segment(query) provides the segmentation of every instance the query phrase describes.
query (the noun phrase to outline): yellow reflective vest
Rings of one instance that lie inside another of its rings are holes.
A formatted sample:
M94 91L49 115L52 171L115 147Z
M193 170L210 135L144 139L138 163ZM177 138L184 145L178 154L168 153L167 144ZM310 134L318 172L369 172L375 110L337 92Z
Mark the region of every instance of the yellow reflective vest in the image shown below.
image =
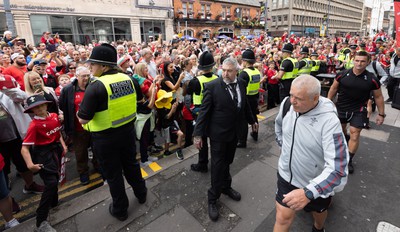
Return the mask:
M94 81L100 81L105 87L107 91L108 97L108 108L105 110L100 112L96 112L92 120L90 120L87 124L83 125L84 129L91 132L99 132L111 128L117 128L128 123L132 121L136 118L136 108L137 104L136 99L136 92L132 81L127 75L120 73L116 73L118 74L105 75Z
M196 105L201 105L203 97L204 84L213 80L217 79L219 77L213 74L211 77L207 77L203 75L197 77L197 78L199 81L201 88L200 95L193 93L192 97L193 99L193 104Z
M249 77L249 81L247 87L247 95L254 95L258 94L260 86L261 74L258 69L254 68L254 70L247 68L246 67L243 71L247 73Z
M308 58L305 58L301 60L305 61L306 65L302 67L302 68L298 70L298 74L310 74L311 72L312 66L313 68L312 61L312 60Z
M319 70L321 61L319 60L312 60L316 63L315 64L311 69L311 72L318 72Z
M346 58L345 50L346 52L346 50L350 50L350 48L349 48L345 47L347 48L342 48L339 52L338 60L343 62Z
M350 53L346 55L346 59L343 61L345 62L344 67L345 69L349 69L353 68L354 64L354 57L352 58L350 58Z
M282 78L282 80L293 79L297 77L299 65L298 61L296 59L289 57L287 57L287 58L283 60L281 64L281 69L282 67L283 61L287 59L291 61L293 65L293 69L292 72L285 72Z

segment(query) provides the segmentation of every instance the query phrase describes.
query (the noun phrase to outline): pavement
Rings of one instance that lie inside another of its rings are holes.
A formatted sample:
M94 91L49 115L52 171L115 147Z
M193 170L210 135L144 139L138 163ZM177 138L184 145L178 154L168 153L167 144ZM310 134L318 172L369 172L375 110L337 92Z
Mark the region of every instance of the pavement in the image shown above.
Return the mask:
M130 187L126 184L126 190L130 199L129 218L122 223L108 214L108 206L111 201L108 185L102 186L62 204L51 211L49 221L59 232L124 231L186 231L195 232L214 231L251 232L272 231L275 220L275 198L277 165L280 151L274 140L274 120L279 109L275 108L259 114L260 126L259 142L254 142L249 137L247 149L236 149L235 159L231 167L233 182L232 187L242 193L242 201L236 202L222 195L218 204L220 215L218 222L213 222L208 218L207 203L207 190L210 185L210 173L198 173L190 170L190 164L197 162L197 150L192 146L184 150L185 159L181 162L173 156L159 160L151 167L144 168L148 193L147 202L142 205L137 202ZM326 231L351 232L355 231L400 232L400 210L398 206L400 195L400 111L392 108L386 103L385 110L387 115L384 125L378 126L372 123L371 129L362 131L359 149L354 159L355 173L349 176L348 184L343 191L335 195L325 227ZM299 211L290 231L311 231L312 219L311 214ZM33 231L35 227L35 219L33 218L8 231ZM370 120L374 122L375 112Z

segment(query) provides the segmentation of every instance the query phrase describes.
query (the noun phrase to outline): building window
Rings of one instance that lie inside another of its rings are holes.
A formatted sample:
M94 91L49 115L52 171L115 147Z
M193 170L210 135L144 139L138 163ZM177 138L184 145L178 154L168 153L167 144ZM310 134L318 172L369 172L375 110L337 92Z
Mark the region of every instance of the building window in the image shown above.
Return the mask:
M283 21L287 21L288 20L288 16L286 15L283 16Z
M272 8L276 9L277 7L277 0L272 0Z
M222 9L222 19L227 20L229 20L230 19L232 15L231 11L231 7L229 6L223 6Z
M165 39L165 25L164 21L152 20L142 20L140 21L141 31L141 38L143 42L149 42L158 40L159 33L163 35L163 39Z
M201 10L200 12L202 13L201 18L203 19L208 18L206 19L210 19L210 15L209 17L208 13L211 13L211 5L207 4L202 4L201 6Z
M282 4L284 8L289 6L289 0L283 0L283 4Z
M7 22L5 13L4 12L0 12L0 31L3 32L7 30L7 25L6 21ZM4 36L2 35L0 35L0 36ZM13 36L15 36L14 34Z
M109 41L124 40L130 40L131 36L130 19L101 17L86 17L74 16L52 15L31 15L30 17L31 25L35 43L39 41L44 31L51 31L53 34L58 33L60 37L63 41L70 41L79 44L89 44L93 40L109 42Z
M188 17L188 18L192 18L194 17L193 4L194 3L184 2L182 4L183 17L185 18Z
M210 38L211 31L207 29L203 30L202 33L203 39L207 39Z
M184 35L191 36L189 37L194 37L194 31L190 29L186 29L188 30L184 30Z

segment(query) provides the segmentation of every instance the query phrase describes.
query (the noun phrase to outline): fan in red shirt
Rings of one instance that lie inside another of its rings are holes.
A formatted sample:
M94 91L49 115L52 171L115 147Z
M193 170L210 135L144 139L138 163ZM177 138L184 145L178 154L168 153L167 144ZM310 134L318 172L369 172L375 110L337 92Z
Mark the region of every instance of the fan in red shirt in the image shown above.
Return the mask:
M29 169L34 172L38 172L46 187L41 197L40 203L37 210L36 223L37 228L51 227L47 221L50 208L58 205L58 184L60 176L60 171L61 157L62 153L67 151L67 148L60 134L61 124L57 114L53 113L48 113L46 105L52 102L46 100L43 95L32 95L27 100L27 107L24 113L34 113L34 117L28 128L27 133L22 145L21 153ZM30 150L33 145L32 154Z

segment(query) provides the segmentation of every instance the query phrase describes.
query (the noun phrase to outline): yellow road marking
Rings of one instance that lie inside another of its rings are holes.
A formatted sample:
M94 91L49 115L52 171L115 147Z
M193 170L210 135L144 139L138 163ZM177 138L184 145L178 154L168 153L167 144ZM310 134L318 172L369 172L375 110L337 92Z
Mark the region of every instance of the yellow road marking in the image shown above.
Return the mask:
M148 174L143 170L145 169L141 168L142 177L144 178L148 176Z
M41 197L41 194L37 194L21 202L19 202L19 204L21 208L23 207L30 206L30 207L22 209L19 213L13 215L17 218L17 219L25 217L32 214L36 211L38 205L37 204ZM99 180L90 182L89 184L72 190L59 195L59 200L63 199L70 196L83 191L97 185L101 184L104 181L101 179ZM79 180L75 182L68 185L69 186L76 186L76 183L80 184ZM0 227L4 225L4 221L2 219L0 222ZM92 177L98 177L101 175L95 174L90 176ZM95 178L91 178L92 181ZM60 194L61 190L59 190Z
M156 172L162 169L162 167L160 166L155 162L152 163L148 166L155 172Z
M75 194L85 190L96 185L98 185L104 181L101 179L99 180L90 182L88 185L82 186L80 187L67 192L59 195L59 199L62 199Z
M261 120L266 118L266 117L258 114L257 117L257 118Z
M59 187L59 191L63 191L71 187L76 186L80 184L80 183L79 179L78 181L76 181L64 184L60 189ZM90 175L90 178L91 180L99 178L101 175L98 173L92 173L94 174Z

